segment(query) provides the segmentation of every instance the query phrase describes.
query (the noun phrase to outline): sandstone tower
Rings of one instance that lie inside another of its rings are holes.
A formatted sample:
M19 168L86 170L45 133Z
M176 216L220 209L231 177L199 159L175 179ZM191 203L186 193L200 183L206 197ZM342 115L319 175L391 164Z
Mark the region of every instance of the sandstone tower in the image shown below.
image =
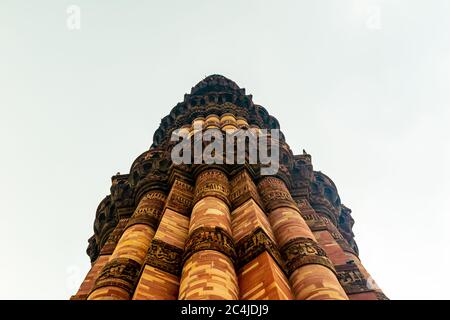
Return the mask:
M294 156L282 133L280 137L280 168L276 174L268 176L261 175L259 164L174 164L171 160L171 153L174 143L170 138L175 129L183 128L191 133L195 124L204 129L215 128L219 130L254 129L279 129L279 122L261 106L253 103L252 97L231 80L219 75L212 75L199 82L171 111L162 121L154 136L152 146L134 161L128 174L119 174L112 177L111 193L102 200L97 209L94 225L94 234L89 240L88 252L92 265L78 292L71 298L75 300L92 299L240 299L244 300L261 299L387 299L360 262L352 228L354 222L350 210L342 204L335 185L331 179L321 172L314 171L309 153Z

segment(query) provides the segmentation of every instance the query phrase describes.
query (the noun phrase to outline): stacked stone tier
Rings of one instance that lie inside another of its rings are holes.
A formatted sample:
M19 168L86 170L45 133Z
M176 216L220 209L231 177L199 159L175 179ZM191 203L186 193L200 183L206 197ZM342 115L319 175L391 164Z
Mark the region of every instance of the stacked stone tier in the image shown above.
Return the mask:
M99 206L88 251L92 265L79 290L72 298L93 300L114 299L156 300L163 299L199 300L206 299L246 300L263 299L285 300L300 299L382 299L386 298L359 260L357 246L353 239L351 210L341 204L335 185L327 176L312 169L311 156L304 151L302 155L294 155L281 132L279 141L275 141L264 129L279 129L278 121L261 106L253 104L251 96L229 79L215 75L203 80L163 120L155 135L152 147L136 159L127 175L117 175L112 178L111 195L106 197ZM171 140L171 135L177 128L181 137L188 137L196 143L196 133L213 129L225 136L240 129L269 137L269 144L278 143L280 152L278 173L272 176L261 175L261 166L249 163L249 152L243 159L244 163L237 162L237 152L232 165L225 156L222 164L207 164L177 165L172 162L171 152L176 141Z
M280 300L303 299L381 299L383 295L361 264L355 253L351 250L334 225L317 213L305 199L294 200L283 180L272 176L259 178L258 183L245 167L230 173L211 166L204 166L193 175L178 176L173 179L169 193L158 190L151 191L143 196L131 217L121 219L105 244L74 299L157 299L271 299Z

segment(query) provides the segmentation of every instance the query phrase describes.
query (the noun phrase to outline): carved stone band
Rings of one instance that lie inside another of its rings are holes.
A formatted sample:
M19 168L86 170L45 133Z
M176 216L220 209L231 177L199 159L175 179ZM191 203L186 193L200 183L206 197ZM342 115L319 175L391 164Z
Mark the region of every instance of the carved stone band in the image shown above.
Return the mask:
M153 239L148 253L146 259L146 264L154 267L174 275L179 276L181 272L181 265L183 253L183 250L179 248L159 240Z
M127 225L129 219L125 218L122 218L118 223L114 230L111 232L107 240L103 246L100 252L100 255L111 255L114 251L115 247L116 247L119 240L123 233L124 229Z
M291 240L284 245L281 249L281 254L285 262L285 273L289 276L296 270L301 267L308 264L317 264L322 265L328 268L336 274L336 272L333 265L326 255L325 251L315 242L307 238L299 237Z
M156 230L160 221L160 217L158 217L150 215L144 215L140 216L131 218L127 226L127 228L137 224L144 224L149 226L154 230Z
M218 227L214 228L204 227L199 227L190 235L187 241L185 246L185 250L183 258L183 265L190 256L196 252L204 250L212 250L220 252L229 257L234 264L236 261L236 254L233 240L229 234L222 229Z
M163 193L159 192L150 192L142 198L138 206L130 219L128 223L127 228L133 225L138 224L144 224L148 225L155 231L160 221L165 203L166 197Z
M230 184L232 190L229 197L231 204L231 209L233 210L243 204L250 199L253 199L262 209L263 207L262 202L259 195L257 188L249 174L248 174L246 169L243 169L231 179Z
M176 178L172 186L172 189L169 195L166 203L166 207L179 213L185 216L189 217L191 213L193 197L194 187L190 185L190 184Z
M357 265L352 263L353 264L349 264L336 266L337 277L341 285L344 289L347 294L351 294L358 293L373 291L372 289L368 288L367 280L358 268Z
M285 184L282 180L274 177L266 177L258 184L258 188L264 205L266 209L269 213L278 208L283 207L288 207L293 209L299 211L297 206Z
M265 251L269 253L282 270L284 270L284 266L283 261L276 245L265 233L262 228L259 227L250 234L246 236L239 241L236 246L236 250L238 258L237 269L239 269Z
M303 219L305 220L309 227L313 232L329 230L328 224L319 215L315 214L302 214Z
M229 181L226 174L221 171L217 169L210 169L203 172L201 172L197 178L196 182L194 198L194 204L201 199L205 197L210 196L216 197L220 199L230 206L230 203L228 197L230 193Z
M302 214L302 216L307 223L311 231L315 232L322 231L328 231L333 238L339 245L344 251L357 255L355 251L351 247L346 240L339 231L328 219L317 214Z
M127 258L118 258L109 262L105 265L96 281L95 285L92 291L98 288L108 286L112 286L121 288L125 290L130 293L133 291L136 284L140 275L141 265L137 262L131 259Z

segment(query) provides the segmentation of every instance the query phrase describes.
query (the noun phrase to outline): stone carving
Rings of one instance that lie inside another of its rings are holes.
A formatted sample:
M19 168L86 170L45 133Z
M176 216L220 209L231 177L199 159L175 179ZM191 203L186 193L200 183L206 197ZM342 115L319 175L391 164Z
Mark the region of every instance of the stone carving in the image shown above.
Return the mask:
M89 239L89 245L87 251L90 257L92 262L96 260L101 249L105 242L106 242L109 235L117 224L118 220L115 214L114 207L112 203L111 196L109 195L104 198L97 207L95 220L94 223L94 236Z
M231 187L231 192L229 196L230 201L232 210L233 210L241 205L251 198L256 202L262 207L262 202L255 184L246 170L244 169L239 172L232 178L230 183Z
M99 253L99 249L97 243L96 236L94 235L88 239L88 247L86 251L86 252L90 258L91 263L93 263L97 258Z
M138 224L147 224L155 230L159 224L162 215L163 209L165 204L166 196L163 192L158 191L154 191L146 194L141 200L139 204L134 213L130 219L128 223L127 228L133 225Z
M302 211L302 216L305 221L308 225L309 228L314 232L328 230L328 226L324 219L315 213L305 214Z
M291 195L284 182L278 178L272 177L265 177L258 185L258 189L267 212L270 212L278 208L283 207L289 207L299 211Z
M206 227L200 227L195 230L191 234L186 242L184 255L183 258L183 265L190 256L196 252L204 250L214 250L222 253L230 258L233 263L236 263L236 253L233 240L231 236L227 234L224 230L218 227L214 228Z
M119 287L125 290L131 294L138 280L140 274L141 266L139 263L131 259L125 258L118 258L108 262L106 265L105 265L97 279L94 288L91 290L93 291L98 288L106 286L112 286Z
M372 289L368 288L367 281L364 276L358 268L356 264L352 263L348 263L345 265L336 266L337 276L339 281L341 285L344 289L347 294L352 294L373 291Z
M311 161L311 155L307 154L303 149L303 155L294 155L294 163L291 172L293 183L293 193L305 198L308 199L310 195L310 187L313 177L313 167Z
M192 207L194 187L188 183L176 178L173 184L167 200L166 207L179 213L185 216L190 216Z
M171 163L170 153L166 150L162 149L155 148L148 150L139 156L133 163L130 170L130 176L129 181L132 186L142 186L141 180L145 180L151 183L157 182L161 178L165 178L170 167Z
M341 204L341 209L338 221L338 228L340 232L343 236L355 254L358 255L358 248L356 243L354 239L354 234L352 230L354 224L354 220L351 215L351 209L347 208L345 205Z
M344 249L357 255L358 253L358 248L354 239L354 235L352 229L354 222L353 218L351 216L351 210L346 207L342 204L334 182L327 176L321 172L314 171L314 177L310 184L311 190L311 194L310 198L312 206L318 214L329 219L339 230L340 234L345 238L340 241Z
M265 233L262 228L259 227L250 234L241 239L236 245L236 251L238 259L237 265L237 269L239 269L265 251L269 253L282 270L284 270L284 266L283 261L276 245Z
M103 235L104 231L109 228L106 227L107 224L114 223L115 219L111 201L111 196L106 196L100 203L97 208L96 213L96 217L94 223L94 233L98 239L103 238L99 235Z
M119 222L116 227L113 231L109 236L107 241L106 242L103 246L100 252L100 255L111 255L116 247L119 240L122 235L125 228L127 224L129 219L128 218L124 218L119 221Z
M110 189L112 202L117 209L127 207L131 207L134 205L133 196L133 190L130 185L128 180L129 176L128 174L124 175L117 174L111 178L112 181L112 185Z
M217 169L212 169L201 172L198 176L196 182L194 199L194 203L203 198L209 196L217 197L229 205L229 201L228 197L230 192L229 182L226 174L221 171Z
M315 211L305 199L296 200L298 206L303 217L307 223L310 229L314 232L327 230L330 234L336 241L343 250L352 254L357 255L357 252L353 248L347 241L343 236L340 231L330 220L327 216L317 214Z
M183 250L179 248L164 242L157 239L153 239L146 259L146 264L154 267L169 273L179 276L181 272L181 264L182 260Z
M332 263L328 258L324 250L316 243L310 239L306 238L299 237L291 240L284 245L281 249L281 254L285 262L285 273L289 276L296 270L304 265L311 264L319 264L324 266L336 273Z

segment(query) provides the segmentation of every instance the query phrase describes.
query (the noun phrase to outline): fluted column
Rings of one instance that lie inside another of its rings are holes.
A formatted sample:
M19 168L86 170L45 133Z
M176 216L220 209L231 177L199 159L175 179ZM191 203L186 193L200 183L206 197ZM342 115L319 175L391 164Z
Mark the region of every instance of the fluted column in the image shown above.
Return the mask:
M145 261L145 266L142 272L133 297L134 300L175 300L178 296L182 257L186 240L188 235L189 221L192 205L194 187L182 177L175 177L166 204L162 218L156 233L153 239Z
M237 277L234 268L236 257L232 236L229 206L229 184L227 176L222 171L215 169L209 169L200 173L196 180L194 203L189 228L189 233L185 248L179 294L179 300L208 300L212 299L227 300L234 300L239 298Z
M128 218L121 218L114 229L109 236L107 240L101 249L99 255L92 265L90 270L86 276L78 291L75 295L70 298L73 300L82 300L86 299L93 288L96 280L104 266L109 260L128 222Z
M150 246L150 242L154 235L156 226L158 225L165 202L167 196L161 191L150 191L142 197L135 211L129 221L110 259L103 269L96 281L95 286L88 298L89 300L120 299L130 299L134 290L136 284L147 252Z
M293 297L289 282L282 270L283 264L273 232L267 217L262 208L261 200L258 193L256 186L246 169L243 169L231 179L231 192L230 199L233 210L231 216L233 233L233 237L236 244L236 250L238 258L237 266L240 294L240 299L245 300L265 299L276 300L291 300Z
M326 255L325 251L318 244L314 236L305 221L302 217L285 184L281 179L273 177L264 177L258 185L259 191L266 209L269 214L269 219L285 263L285 270L289 277L295 298L302 300L347 300L348 298L338 280L333 265Z

